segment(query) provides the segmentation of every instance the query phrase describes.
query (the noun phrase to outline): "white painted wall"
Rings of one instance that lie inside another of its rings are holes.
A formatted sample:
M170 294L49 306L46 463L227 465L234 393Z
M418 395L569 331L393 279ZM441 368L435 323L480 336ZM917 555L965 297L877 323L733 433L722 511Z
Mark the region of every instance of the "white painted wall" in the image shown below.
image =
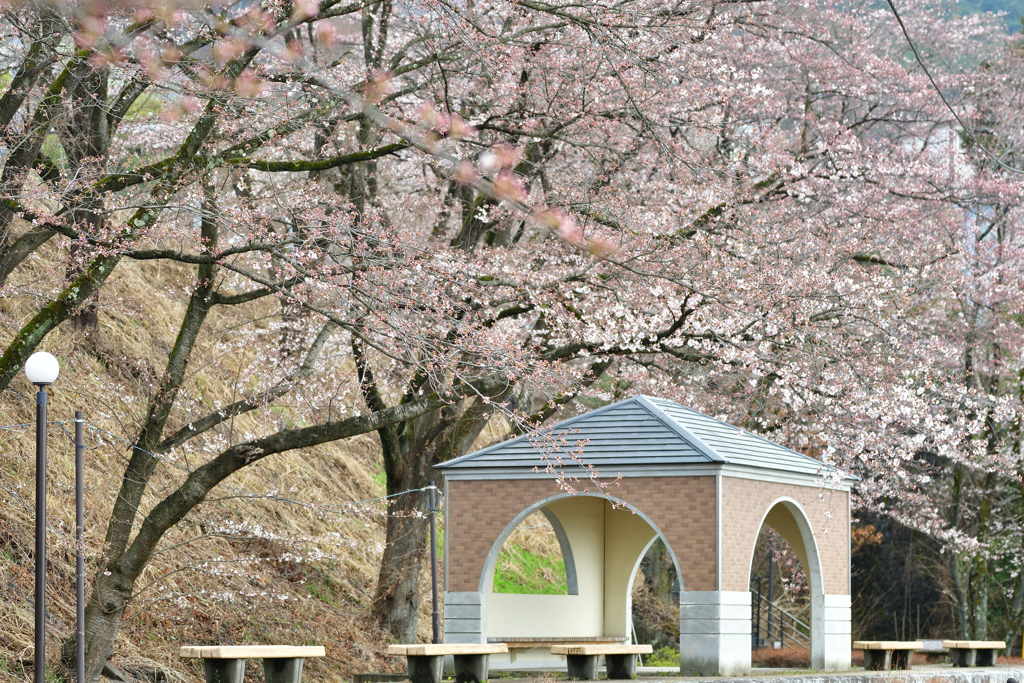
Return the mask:
M656 535L655 530L639 515L624 509L615 509L609 504L605 505L605 531L604 554L605 573L604 590L604 633L600 635L629 637L631 633L631 596L632 582L644 552Z
M599 497L580 496L555 501L546 506L560 521L571 546L577 571L578 595L531 595L494 593L492 580L486 602L487 637L533 637L604 636L605 536L605 501Z

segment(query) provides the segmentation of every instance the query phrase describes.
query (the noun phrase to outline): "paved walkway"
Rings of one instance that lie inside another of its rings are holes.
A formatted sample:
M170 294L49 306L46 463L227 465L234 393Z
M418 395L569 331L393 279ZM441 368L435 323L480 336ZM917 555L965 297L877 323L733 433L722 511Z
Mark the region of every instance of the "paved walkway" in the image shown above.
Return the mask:
M806 671L781 669L754 669L749 676L732 678L716 677L687 677L678 675L678 669L673 667L638 667L637 680L661 683L690 682L725 683L748 683L752 680L762 683L1005 683L1012 678L1018 683L1024 683L1024 667L1018 665L981 668L956 668L949 665L918 665L909 671L901 670L878 672L859 669L846 672L822 673ZM499 680L503 683L533 683L546 680L566 680L566 672L551 672L512 670L498 672L492 669L492 681Z

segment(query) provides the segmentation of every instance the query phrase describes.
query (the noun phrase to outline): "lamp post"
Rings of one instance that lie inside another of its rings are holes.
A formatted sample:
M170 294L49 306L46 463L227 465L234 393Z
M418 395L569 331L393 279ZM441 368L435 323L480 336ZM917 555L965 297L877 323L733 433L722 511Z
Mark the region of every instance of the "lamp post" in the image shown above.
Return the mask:
M427 488L428 496L431 551L432 593L432 643L440 643L440 620L438 598L438 570L437 547L436 516L437 509L436 504L437 487L432 481Z
M53 355L45 352L37 352L30 357L25 365L25 372L30 382L39 387L37 395L36 472L36 489L35 608L35 632L34 677L35 683L45 683L45 594L46 550L45 541L46 519L46 493L47 395L45 387L51 384L57 379L59 372L59 363Z

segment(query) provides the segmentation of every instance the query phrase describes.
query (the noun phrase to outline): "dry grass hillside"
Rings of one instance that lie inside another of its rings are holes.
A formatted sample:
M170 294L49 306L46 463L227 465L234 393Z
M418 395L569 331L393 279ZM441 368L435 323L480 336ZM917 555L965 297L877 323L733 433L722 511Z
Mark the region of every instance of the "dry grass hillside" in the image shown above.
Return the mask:
M180 644L247 643L325 644L327 660L307 662L307 681L348 681L353 672L395 670L401 663L382 656L386 638L373 627L368 611L383 541L383 508L378 504L344 505L383 495L377 441L370 436L270 457L232 477L164 539L126 615L112 664L140 680L201 681L200 667L175 656ZM133 439L142 420L154 377L162 370L188 295L192 270L122 262L98 300L98 325L83 332L68 322L47 338L42 348L58 356L62 364L61 379L51 388L50 421L72 420L76 409L83 409L91 426L86 433L86 526L87 574L90 578L102 557L105 527L129 451L117 438ZM29 680L33 638L34 429L30 426L0 430L0 682ZM183 416L168 431L242 393L251 368L266 361L254 340L279 335L273 328L275 300L258 307L233 307L217 313L190 368L191 375L179 403ZM62 639L74 629L73 447L63 428L55 423L49 429L49 499L48 660L52 668ZM0 301L0 322L5 340L13 337L27 313L56 277L45 254L20 270ZM233 435L223 430L191 450L179 449L158 467L143 507L148 508L182 481L182 472ZM0 395L0 425L20 425L34 421L34 388L22 377ZM348 367L341 347L324 350L327 370L297 393L335 391ZM238 418L223 428L235 434L258 433L262 421L300 420L287 403L271 409ZM252 680L262 680L262 673L252 666ZM421 629L429 629L429 616L421 621ZM429 591L422 604L429 610Z

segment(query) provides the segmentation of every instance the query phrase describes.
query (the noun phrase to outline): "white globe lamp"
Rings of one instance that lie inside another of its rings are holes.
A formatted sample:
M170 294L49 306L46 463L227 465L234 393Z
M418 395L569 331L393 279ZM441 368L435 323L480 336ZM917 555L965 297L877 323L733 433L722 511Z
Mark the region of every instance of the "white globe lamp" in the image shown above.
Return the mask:
M30 382L38 386L43 386L52 384L58 377L60 368L59 363L53 355L47 352L39 352L32 354L25 365L25 373Z

